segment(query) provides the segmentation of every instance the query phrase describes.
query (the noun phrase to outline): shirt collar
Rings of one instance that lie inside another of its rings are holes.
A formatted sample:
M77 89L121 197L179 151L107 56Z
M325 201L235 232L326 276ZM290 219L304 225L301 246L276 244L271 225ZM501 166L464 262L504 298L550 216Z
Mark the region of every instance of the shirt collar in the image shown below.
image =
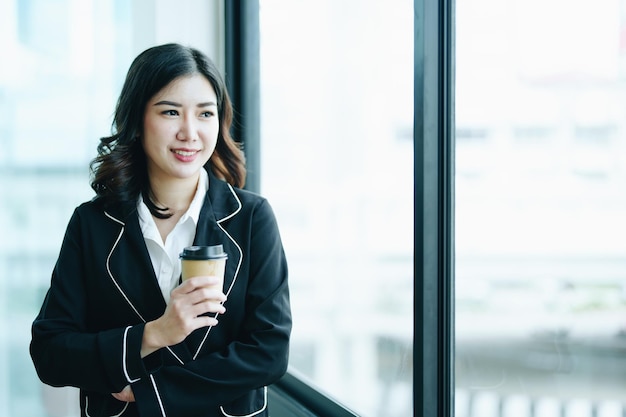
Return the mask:
M194 223L197 226L200 213L209 185L208 175L205 169L201 169L200 175L196 192L192 201L186 213L182 217L180 221L183 222L190 218Z

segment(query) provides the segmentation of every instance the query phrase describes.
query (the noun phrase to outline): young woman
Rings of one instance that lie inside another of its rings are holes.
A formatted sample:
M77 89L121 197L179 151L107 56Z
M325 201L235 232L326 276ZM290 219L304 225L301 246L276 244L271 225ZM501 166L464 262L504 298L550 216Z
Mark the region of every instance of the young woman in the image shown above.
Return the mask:
M80 388L81 416L199 416L267 416L267 387L286 372L291 322L286 262L275 218L266 199L241 189L245 179L244 156L229 134L233 111L225 85L214 64L199 51L172 43L147 49L133 60L115 110L113 136L102 138L92 165L94 199L79 206L71 217L45 300L32 328L31 355L41 381L52 386L74 386ZM223 291L211 288L217 277L199 276L180 283L180 254L186 246L222 244L228 255Z

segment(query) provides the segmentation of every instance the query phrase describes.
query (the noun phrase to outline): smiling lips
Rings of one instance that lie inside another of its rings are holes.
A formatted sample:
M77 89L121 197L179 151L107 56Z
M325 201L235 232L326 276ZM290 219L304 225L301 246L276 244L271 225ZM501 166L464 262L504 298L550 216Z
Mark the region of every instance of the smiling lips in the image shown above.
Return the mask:
M198 150L184 150L177 149L173 150L173 152L179 155L184 156L191 156L200 151Z
M195 150L177 149L173 149L172 151L176 158L181 161L185 162L189 162L194 160L196 155L201 151L199 150Z

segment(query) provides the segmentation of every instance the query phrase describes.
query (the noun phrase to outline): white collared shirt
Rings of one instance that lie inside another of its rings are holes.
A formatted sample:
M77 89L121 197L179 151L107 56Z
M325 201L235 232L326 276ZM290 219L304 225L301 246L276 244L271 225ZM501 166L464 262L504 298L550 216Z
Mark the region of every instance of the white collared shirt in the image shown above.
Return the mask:
M187 211L179 220L164 242L161 237L155 222L147 206L140 197L137 205L140 226L160 288L166 303L169 303L170 291L178 285L181 272L181 267L179 256L184 248L192 245L194 239L200 212L209 185L208 174L203 168L200 175L196 192L192 201Z

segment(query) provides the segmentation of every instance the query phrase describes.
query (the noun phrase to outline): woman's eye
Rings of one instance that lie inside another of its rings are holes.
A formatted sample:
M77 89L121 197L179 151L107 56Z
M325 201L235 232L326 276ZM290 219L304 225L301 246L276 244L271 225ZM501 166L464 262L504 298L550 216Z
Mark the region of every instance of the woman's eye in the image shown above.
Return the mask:
M206 111L201 114L202 117L206 117L206 118L214 116L214 113L211 111Z
M174 116L178 115L178 111L177 110L169 109L171 110L166 110L162 113L165 115L170 116Z

